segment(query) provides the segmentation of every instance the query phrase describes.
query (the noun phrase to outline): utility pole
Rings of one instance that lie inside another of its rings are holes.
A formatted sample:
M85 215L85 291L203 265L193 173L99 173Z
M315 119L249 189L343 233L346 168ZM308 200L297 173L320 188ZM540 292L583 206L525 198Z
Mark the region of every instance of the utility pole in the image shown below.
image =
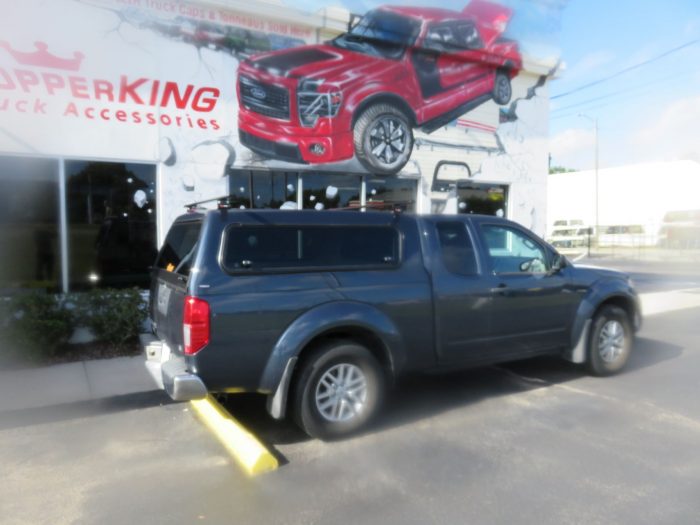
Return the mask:
M593 118L580 112L577 116L585 118L593 122L594 126L595 154L595 185L594 189L595 199L595 235L596 245L597 247L599 236L599 133L598 118Z

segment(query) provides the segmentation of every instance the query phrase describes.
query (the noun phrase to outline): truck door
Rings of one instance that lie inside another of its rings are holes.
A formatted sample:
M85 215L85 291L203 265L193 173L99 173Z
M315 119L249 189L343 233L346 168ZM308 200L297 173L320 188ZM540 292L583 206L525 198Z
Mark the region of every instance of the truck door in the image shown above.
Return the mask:
M446 219L426 219L425 226L429 230L427 237L432 242L428 250L433 288L436 335L436 347L440 362L455 362L477 360L489 351L488 339L490 335L489 316L491 297L490 284L483 272L476 253L473 240L464 220Z
M485 220L478 223L478 229L489 269L488 279L492 293L490 325L492 333L492 343L499 353L513 355L557 348L566 345L574 308L578 299L571 286L566 269L555 273L551 272L552 254L538 239L519 227L501 222L490 223Z
M412 55L413 66L416 72L424 99L430 98L458 88L466 92L470 91L469 81L485 75L489 71L489 67L484 64L482 55L477 48L478 44L468 44L465 37L466 31L462 26L469 25L473 26L472 22L461 22L449 21L433 24L428 28L426 36L421 46L415 49Z

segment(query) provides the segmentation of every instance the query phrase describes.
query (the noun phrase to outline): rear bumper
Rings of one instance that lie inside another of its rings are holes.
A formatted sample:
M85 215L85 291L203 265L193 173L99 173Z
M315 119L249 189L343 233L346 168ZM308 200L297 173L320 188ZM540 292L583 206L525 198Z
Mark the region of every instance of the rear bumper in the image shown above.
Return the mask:
M175 401L188 401L206 398L208 392L204 383L197 375L189 372L183 358L172 354L162 341L151 335L141 337L141 343L146 359L145 366L157 386L162 389Z

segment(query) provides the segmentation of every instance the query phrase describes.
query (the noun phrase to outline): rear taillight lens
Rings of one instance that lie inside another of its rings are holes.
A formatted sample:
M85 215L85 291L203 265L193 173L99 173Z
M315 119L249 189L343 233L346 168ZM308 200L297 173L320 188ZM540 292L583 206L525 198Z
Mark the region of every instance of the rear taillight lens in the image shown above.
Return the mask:
M210 335L210 309L208 303L202 299L194 297L188 296L185 299L183 320L184 354L189 355L194 355L209 343Z

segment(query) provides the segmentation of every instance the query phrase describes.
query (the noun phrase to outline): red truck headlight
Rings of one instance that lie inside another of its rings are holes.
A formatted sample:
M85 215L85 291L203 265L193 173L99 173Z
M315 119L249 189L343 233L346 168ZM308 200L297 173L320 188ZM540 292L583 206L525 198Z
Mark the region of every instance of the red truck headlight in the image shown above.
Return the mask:
M312 92L298 92L297 98L299 117L301 124L306 127L313 127L317 122L319 117L332 117L336 116L342 103L342 94L339 92L328 92L324 93Z
M207 302L202 299L190 296L185 297L183 320L183 329L184 351L184 355L194 355L202 349L209 343L210 337L210 308Z

